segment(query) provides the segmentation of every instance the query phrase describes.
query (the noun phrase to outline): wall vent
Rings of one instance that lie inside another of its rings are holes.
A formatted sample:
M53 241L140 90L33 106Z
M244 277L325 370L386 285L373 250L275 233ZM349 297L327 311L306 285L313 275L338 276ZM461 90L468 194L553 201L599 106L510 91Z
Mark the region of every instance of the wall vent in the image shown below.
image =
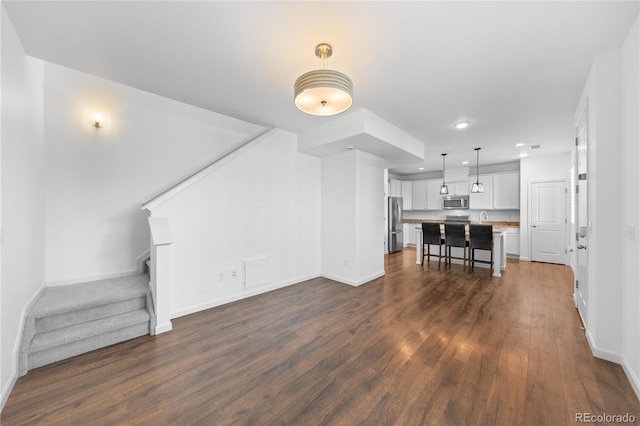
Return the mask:
M263 286L270 283L272 274L271 267L272 266L266 255L263 255L250 258L242 259L243 271L243 289L249 289Z

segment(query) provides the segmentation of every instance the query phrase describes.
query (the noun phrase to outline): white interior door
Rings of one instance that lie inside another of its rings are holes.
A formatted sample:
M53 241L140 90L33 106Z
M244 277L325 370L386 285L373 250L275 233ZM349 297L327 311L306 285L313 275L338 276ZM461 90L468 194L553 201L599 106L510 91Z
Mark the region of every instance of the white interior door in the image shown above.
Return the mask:
M588 127L588 109L586 106L576 130L577 153L576 166L577 171L576 200L576 242L577 252L576 279L574 292L576 296L576 303L584 324L587 325L588 299L587 271L588 223L587 198L587 149L588 135L587 131Z
M566 264L566 239L565 182L561 181L539 182L531 184L531 260L550 263Z

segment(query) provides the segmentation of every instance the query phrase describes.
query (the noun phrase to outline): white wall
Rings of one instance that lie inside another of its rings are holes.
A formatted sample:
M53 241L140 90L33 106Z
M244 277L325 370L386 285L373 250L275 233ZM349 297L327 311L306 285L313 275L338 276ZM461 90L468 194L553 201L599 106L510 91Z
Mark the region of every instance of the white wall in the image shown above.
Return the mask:
M637 280L640 275L640 251L638 245L640 218L640 174L638 165L640 164L640 54L640 29L639 18L634 24L622 48L622 151L622 191L623 197L621 245L622 254L623 342L623 364L640 398L640 293Z
M179 194L153 209L152 216L165 216L168 220L175 242L171 247L171 314L172 318L315 277L320 276L320 159L297 152L296 135L282 130L277 130L259 141L253 147ZM246 277L242 274L246 266Z
M258 130L257 126L46 62L45 71L45 129L47 164L46 277L49 286L135 272L136 258L148 249L149 236L145 213L139 210L140 204L175 183ZM89 111L97 111L108 117L107 127L99 129L92 127L85 118Z
M620 360L622 345L622 314L621 256L620 243L622 211L622 201L621 186L622 182L621 131L621 61L620 50L597 56L591 70L576 113L576 123L586 104L588 104L587 203L588 207L588 282L587 335L593 351L598 356L612 360Z
M384 230L380 227L384 220L383 208L386 200L384 193L385 182L384 177L384 159L361 151L356 151L357 166L356 173L356 255L357 268L356 276L359 282L367 282L384 274Z
M385 205L383 159L357 150L351 150L322 159L322 275L350 285L361 285L384 274L384 209Z
M520 168L520 259L526 261L530 260L530 222L528 201L530 185L533 182L556 181L564 181L568 183L569 179L570 163L570 152L559 154L540 156L525 157L521 159Z
M2 64L1 85L2 89L1 128L1 216L2 242L0 288L1 335L0 370L1 402L3 406L16 378L16 357L24 310L44 286L45 247L44 243L45 207L45 192L42 94L43 62L27 57L2 4L1 9L1 44Z
M322 209L321 226L322 230L321 251L321 270L323 275L342 282L354 282L356 278L356 205L356 151L354 150L321 159L322 181L321 191Z
M617 362L621 362L636 392L640 398L640 294L638 290L638 277L640 260L637 237L640 212L639 203L639 125L639 32L637 19L621 49L600 55L595 59L576 112L576 124L586 104L589 112L588 171L587 177L589 226L588 235L588 317L586 333L594 355ZM629 233L634 227L636 232Z

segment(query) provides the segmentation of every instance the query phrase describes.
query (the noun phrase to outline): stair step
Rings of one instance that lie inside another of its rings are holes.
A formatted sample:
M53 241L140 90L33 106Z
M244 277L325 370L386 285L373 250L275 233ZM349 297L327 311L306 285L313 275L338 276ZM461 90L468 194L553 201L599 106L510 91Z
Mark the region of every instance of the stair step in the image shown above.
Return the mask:
M90 321L75 325L46 332L35 335L31 343L29 350L30 353L37 352L78 341L134 325L147 322L147 331L150 317L149 312L145 309L141 309L136 311L124 313Z
M28 364L30 370L78 355L109 346L131 339L149 334L149 322L132 325L85 339L33 353L29 353L28 358Z
M46 288L39 300L33 306L30 315L36 319L68 312L87 309L136 298L145 297L149 283L149 277L145 273L129 276L64 286Z
M72 326L86 322L124 313L135 311L146 308L146 300L144 296L137 298L90 308L80 310L76 310L44 317L36 318L35 323L35 333L39 334L55 330Z
M24 375L28 370L137 337L150 334L152 319L147 306L149 290L149 277L146 273L129 276L64 286L46 288L43 293L27 314L19 354L19 374Z

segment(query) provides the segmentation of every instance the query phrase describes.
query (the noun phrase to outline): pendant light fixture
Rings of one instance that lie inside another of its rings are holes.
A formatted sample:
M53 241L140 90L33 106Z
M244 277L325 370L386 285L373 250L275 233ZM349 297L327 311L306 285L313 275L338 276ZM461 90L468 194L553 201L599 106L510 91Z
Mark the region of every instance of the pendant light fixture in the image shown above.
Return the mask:
M445 182L445 156L448 154L444 153L440 155L442 155L443 163L443 179L442 184L440 188L440 193L441 195L445 195L449 194L448 187Z
M353 86L351 79L347 75L334 70L326 69L327 60L332 54L332 46L326 43L316 45L315 53L317 57L321 59L321 69L308 72L300 76L294 83L294 101L297 108L308 114L320 116L327 116L339 114L350 108L352 104Z
M474 182L471 189L471 193L483 193L484 191L483 184L479 182L479 150L482 148L475 148L475 150L477 154L477 159L476 170L477 178L475 184Z

